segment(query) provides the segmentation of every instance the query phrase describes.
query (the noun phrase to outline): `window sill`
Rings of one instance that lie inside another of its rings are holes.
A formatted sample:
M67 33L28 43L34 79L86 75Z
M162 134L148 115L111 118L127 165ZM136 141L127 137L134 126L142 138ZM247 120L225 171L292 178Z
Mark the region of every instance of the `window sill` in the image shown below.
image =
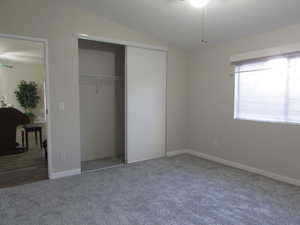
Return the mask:
M251 122L264 123L279 124L288 125L292 125L296 126L294 125L300 126L300 122L288 122L282 121L266 120L258 120L254 119L240 118L234 118L234 120L245 121Z

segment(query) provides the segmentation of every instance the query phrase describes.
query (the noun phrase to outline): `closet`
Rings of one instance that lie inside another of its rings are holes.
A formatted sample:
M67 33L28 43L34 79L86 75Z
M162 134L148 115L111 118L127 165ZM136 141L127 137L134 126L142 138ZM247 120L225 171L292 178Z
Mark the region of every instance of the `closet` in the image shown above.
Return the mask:
M125 145L124 141L125 136L124 107L124 76L125 70L124 65L125 51L125 47L121 45L110 44L87 40L79 39L79 76L80 110L81 142L81 150L82 170L88 170L97 169L101 167L110 166L124 162L125 158Z
M127 45L123 44L102 42L96 40L78 39L79 69L80 118L80 131L82 171L94 170L126 163L131 163L165 156L166 130L166 76L167 52L161 50Z

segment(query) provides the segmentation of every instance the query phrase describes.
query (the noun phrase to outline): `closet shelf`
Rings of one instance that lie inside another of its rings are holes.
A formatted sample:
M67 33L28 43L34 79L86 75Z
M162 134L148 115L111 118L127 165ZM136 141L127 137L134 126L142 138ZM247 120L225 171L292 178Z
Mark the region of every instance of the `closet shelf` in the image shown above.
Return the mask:
M109 80L116 81L121 80L121 76L110 75L104 74L97 74L93 75L89 74L90 75L86 74L82 74L78 77L80 77L80 79L97 80Z

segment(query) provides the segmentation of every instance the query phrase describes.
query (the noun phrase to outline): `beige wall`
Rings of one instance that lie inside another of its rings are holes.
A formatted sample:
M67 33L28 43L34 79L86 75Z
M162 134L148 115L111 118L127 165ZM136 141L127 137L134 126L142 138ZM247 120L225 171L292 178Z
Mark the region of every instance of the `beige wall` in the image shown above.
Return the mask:
M12 69L4 68L0 68L0 96L7 96L7 102L19 110L24 111L24 110L19 104L16 98L15 92L19 83L23 80L28 81L33 81L37 83L38 87L38 93L41 99L38 105L33 111L36 117L35 120L41 122L45 121L44 98L44 65L40 63L35 63L13 62L9 62L14 66Z
M188 116L188 77L184 74L188 74L187 61L187 55L179 53L180 52L170 49L168 55L167 82L167 150L170 151L178 149L183 149L187 147L187 137L188 133L187 129L188 119L187 114Z
M0 33L21 35L48 39L49 45L50 94L51 96L50 103L52 119L51 123L52 127L53 146L53 167L52 172L57 172L81 168L80 167L79 99L78 62L77 33L86 33L91 35L138 42L147 44L162 45L165 44L153 38L146 34L136 32L125 27L109 21L90 12L77 7L76 1L68 0L28 0L24 1L16 0L2 0L0 3ZM185 53L171 46L167 46L170 48L168 63L168 91L167 95L168 105L168 149L180 149L186 145L186 117L187 103L186 92L187 88L186 75L186 60ZM59 102L65 102L65 111L61 112L58 108Z
M300 165L299 161L300 157L300 126L283 124L276 124L233 120L234 102L234 79L228 75L233 72L233 68L229 62L230 56L244 52L269 48L300 42L300 24L282 29L232 42L226 43L213 47L202 48L193 53L190 58L190 76L189 87L190 91L189 112L189 148L254 167L289 177L300 179Z

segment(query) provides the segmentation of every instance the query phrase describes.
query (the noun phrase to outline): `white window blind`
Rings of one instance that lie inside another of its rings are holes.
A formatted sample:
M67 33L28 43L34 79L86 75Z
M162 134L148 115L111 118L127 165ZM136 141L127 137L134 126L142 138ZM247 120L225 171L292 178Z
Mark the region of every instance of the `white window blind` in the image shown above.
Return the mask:
M292 56L285 56L283 57L266 58L252 62L245 62L236 65L235 78L235 119L240 119L260 121L296 123L300 123L300 57Z

